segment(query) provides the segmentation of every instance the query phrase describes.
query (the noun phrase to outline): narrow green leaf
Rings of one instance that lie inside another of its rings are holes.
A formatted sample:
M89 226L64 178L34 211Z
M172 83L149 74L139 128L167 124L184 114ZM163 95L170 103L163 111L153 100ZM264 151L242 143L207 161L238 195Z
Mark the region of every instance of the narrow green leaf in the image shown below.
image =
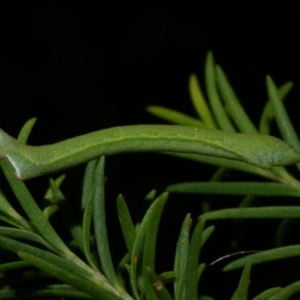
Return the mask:
M54 204L52 205L50 205L44 208L43 212L47 220L51 220L50 219L52 216L53 215L58 211L58 206Z
M90 200L90 193L92 193L94 184L94 179L96 166L98 161L97 159L96 159L89 162L86 167L83 181L83 185L81 203L81 208L83 209L85 206L88 200L89 198Z
M5 215L1 215L0 213L0 220L12 226L20 229L24 229L24 227L22 226L14 220L9 217Z
M30 296L30 299L39 297L51 297L63 299L67 299L71 298L78 299L96 299L84 293L76 290L62 290L50 289L46 288L44 289L16 289L4 290L0 290L0 299L19 299L24 297L29 298Z
M136 299L140 299L137 286L137 265L140 259L140 254L144 239L146 231L152 218L155 218L155 216L160 214L165 204L169 194L165 192L161 195L153 202L148 210L145 215L140 225L140 227L136 235L135 241L133 247L131 258L130 271L130 282L134 295Z
M250 282L251 260L245 266L240 280L239 283L238 287L233 296L231 299L232 300L247 300L248 298L248 290Z
M79 222L74 215L72 210L70 206L67 202L63 194L59 188L56 184L51 178L50 180L50 184L53 196L54 201L57 205L62 216L71 233L72 236L81 250L83 250L82 237L82 229L79 223Z
M166 188L167 191L175 193L185 193L202 194L239 195L271 196L277 196L300 197L300 191L293 187L277 183L246 182L189 182L176 184L171 185Z
M215 299L209 296L203 295L202 294L199 298L199 300L215 300Z
M221 67L217 65L216 68L216 76L219 89L221 93L223 99L227 106L231 116L234 121L236 125L242 133L249 133L256 134L257 130L248 116L241 105L230 84L226 76Z
M230 263L224 267L223 271L229 271L240 268L245 266L247 262L251 261L252 265L271 261L293 257L300 256L300 248L299 244L294 246L289 246L277 248L256 253L247 256L236 260Z
M268 299L269 300L285 300L290 299L291 296L300 291L300 281L296 281L298 282L293 283L286 287L281 291Z
M154 189L153 189L146 195L145 200L146 201L150 201L152 203L155 199L156 194L156 190Z
M176 300L183 299L183 294L186 276L185 275L186 266L188 257L190 229L192 224L192 220L189 214L188 213L183 222L178 240L176 247L175 259L174 266L174 270L176 275L176 279L174 283L174 290L175 298Z
M155 261L156 245L156 241L158 230L160 220L161 216L164 206L162 205L157 209L155 214L152 213L149 218L147 224L145 231L144 247L143 252L143 268L155 272ZM166 202L168 196L166 193L165 196L165 200Z
M299 139L294 128L292 124L285 108L283 104L280 100L280 96L278 92L277 88L270 76L267 76L267 88L270 100L272 101L273 107L274 112L278 127L284 140L285 141L291 145L300 152L300 144ZM298 163L297 166L298 170L300 170L300 163Z
M73 275L84 279L88 282L95 283L98 287L106 290L117 295L122 294L123 299L132 300L126 293L115 290L108 282L106 278L99 272L95 272L91 269L84 263L78 264L79 260L73 258L65 259L51 253L25 244L2 236L0 236L0 248L10 251L18 253L19 251L28 253L33 257L44 261L49 264L61 269L68 273ZM43 270L57 278L55 273L51 273L49 270L42 267L39 269ZM66 281L62 279L63 282L69 283L75 286L72 282ZM31 264L33 263L23 259Z
M259 133L269 135L270 133L270 126L272 121L274 117L273 105L271 100L268 100L263 110L260 121L259 129ZM286 96L289 92L293 86L293 82L287 82L278 89L278 93L281 101L283 101Z
M5 215L2 217L6 218L5 217L9 219L8 221L9 223L10 224L17 227L22 228L29 230L32 230L32 228L31 224L16 211L15 210L11 205L4 195L0 189L0 213Z
M204 128L210 128L210 127L200 120L189 116L180 112L167 108L159 106L149 106L145 108L148 112L167 121L175 124L182 125L197 127Z
M22 207L30 219L32 223L39 232L44 239L54 248L59 252L65 255L71 256L73 255L68 248L60 238L56 232L46 218L43 213L37 205L30 193L26 187L23 181L16 180L14 176L15 172L14 168L11 165L8 160L5 159L1 161L1 166L10 185L16 197L20 203Z
M225 131L234 132L236 131L229 118L224 108L218 93L216 84L215 75L215 69L213 56L212 52L208 52L206 59L205 68L205 77L207 94L210 102L210 105L213 111L215 117L219 126L219 128Z
M31 265L26 262L22 261L18 261L14 262L6 263L0 265L0 272L4 272L12 270L14 270L30 266Z
M94 204L93 197L93 187L91 187L91 193L89 193L89 199L85 202L83 220L82 229L83 247L83 251L86 258L89 264L93 269L98 270L98 268L97 264L93 258L90 251L91 235L91 226L93 214L93 208Z
M49 262L43 259L22 251L18 251L18 256L25 261L38 268L50 274L56 278L75 287L79 290L88 294L98 299L117 300L121 300L122 298L108 290L98 285L93 282L86 279L71 272L69 272L62 266L60 267Z
M206 242L214 230L215 228L215 226L211 226L207 227L203 232L202 234L201 245L201 249L203 246Z
M114 290L111 285L109 285L106 278L99 272L95 272L91 269L84 263L78 264L76 260L72 258L65 259L48 251L42 250L14 240L0 235L0 248L13 252L17 253L18 251L22 251L31 254L31 255L42 259L50 263L58 266L75 275L79 276L88 280L97 282L98 285L102 285L109 289Z
M105 162L105 158L103 155L99 160L96 169L95 173L94 194L94 210L93 214L95 234L96 241L98 253L101 263L102 268L104 273L112 285L114 285L116 288L119 287L118 281L115 273L110 251L106 225L105 200L105 176L104 172Z
M49 249L53 251L55 251L52 246L51 246L40 236L35 233L21 229L12 228L6 227L0 227L0 233L3 237L4 236L16 239L22 239L32 241L40 244L43 245Z
M206 265L205 263L201 263L198 268L197 271L197 281L198 283L204 270L206 266Z
M251 300L268 300L273 296L277 294L284 289L280 287L276 287L269 289L261 293Z
M293 206L285 207L277 206L275 207L267 207L247 208L243 208L223 209L202 214L199 218L203 218L207 220L218 219L229 219L236 218L240 219L249 218L289 218L300 218L300 206Z
M291 122L289 117L283 104L280 100L280 97L276 86L270 76L267 76L267 87L270 100L272 101L273 107L274 112L279 129L282 135L284 140L298 150L300 150L300 143L297 135Z
M23 143L26 144L29 136L34 125L37 119L35 118L31 118L33 119L28 120L23 126L18 136L18 140Z
M216 129L217 127L215 123L214 119L207 104L203 95L199 84L197 78L195 74L190 75L189 84L189 89L191 98L194 106L197 112L200 117L209 128Z
M185 299L197 299L198 295L198 280L197 271L199 263L199 257L201 246L202 234L205 223L205 219L201 219L197 224L192 235L189 247L188 257L186 266L185 277L186 275L184 292L185 294Z
M126 203L124 198L120 193L117 198L117 205L118 215L122 231L129 254L131 255L134 243L135 237L135 229Z

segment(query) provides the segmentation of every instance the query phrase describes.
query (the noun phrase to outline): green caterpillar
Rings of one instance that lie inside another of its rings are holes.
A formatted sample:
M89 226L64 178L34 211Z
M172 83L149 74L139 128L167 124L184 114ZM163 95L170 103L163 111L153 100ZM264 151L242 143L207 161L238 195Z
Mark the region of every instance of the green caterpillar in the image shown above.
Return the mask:
M29 146L17 140L0 130L0 158L7 158L13 166L16 171L15 175L17 179L23 180L54 172L89 161L103 155L108 156L128 152L143 152L166 151L207 155L241 161L267 169L274 166L282 166L296 163L300 161L300 153L282 140L270 136L234 133L176 125L138 125L132 126L117 127L101 130L50 145L40 146Z

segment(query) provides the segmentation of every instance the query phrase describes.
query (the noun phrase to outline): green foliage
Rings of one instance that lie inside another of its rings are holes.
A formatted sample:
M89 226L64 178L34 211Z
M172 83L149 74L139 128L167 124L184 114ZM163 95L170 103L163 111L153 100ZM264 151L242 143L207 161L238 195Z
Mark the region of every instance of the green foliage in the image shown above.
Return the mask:
M214 300L211 296L202 294L203 288L201 278L205 276L206 266L200 254L202 247L213 247L208 239L216 227L204 225L208 220L227 219L239 219L233 223L238 227L242 219L283 219L276 235L279 247L251 254L225 265L224 271L243 268L236 290L232 292L232 300L249 299L250 281L250 271L258 264L300 255L300 245L281 245L292 219L300 219L300 206L283 206L253 207L261 196L275 197L280 196L296 198L300 196L300 183L282 166L274 167L268 170L230 159L191 154L172 154L177 157L214 165L219 167L211 180L207 182L187 182L170 185L164 193L155 198L155 191L151 191L146 197L149 207L140 223L134 223L124 197L120 194L115 201L121 229L127 250L116 268L113 263L106 224L105 195L105 156L89 162L86 168L82 188L81 207L83 211L82 221L78 220L60 187L64 176L51 181L45 196L45 207L39 207L24 183L15 179L15 170L7 159L0 159L1 167L11 188L24 211L23 215L18 212L4 194L0 191L0 248L13 254L8 261L0 265L0 299L12 299L26 297L51 297L88 299L185 300ZM262 113L259 128L254 125L241 104L221 67L215 65L212 53L208 53L205 66L205 83L208 102L206 101L195 74L191 74L189 83L190 95L199 118L194 118L168 108L153 106L147 108L150 113L173 123L182 125L259 135L271 133L271 123L274 118L285 141L300 152L300 143L282 102L293 85L288 82L278 89L270 77L267 77L267 88L269 99ZM165 205L172 193L182 193L214 195L237 195L245 197L237 208L227 208L220 210L210 211L208 205L194 226L190 213L184 218L174 252L174 264L172 269L158 274L156 260L157 238L161 216ZM288 299L300 290L300 283L297 281L285 287L273 287L260 293L252 300L281 300ZM260 180L252 182L233 182L223 181L224 170L233 169L260 177ZM72 238L72 242L68 243L61 238L61 234L51 225L50 218L59 212ZM36 119L31 119L23 126L18 138L25 144ZM50 284L25 288L27 282L38 281L43 278ZM214 282L216 289L219 282Z

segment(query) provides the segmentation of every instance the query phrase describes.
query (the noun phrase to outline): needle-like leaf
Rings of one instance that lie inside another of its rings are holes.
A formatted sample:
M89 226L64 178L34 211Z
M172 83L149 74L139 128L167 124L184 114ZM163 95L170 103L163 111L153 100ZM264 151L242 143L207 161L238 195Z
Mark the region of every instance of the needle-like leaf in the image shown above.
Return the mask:
M23 126L18 136L18 140L23 143L26 144L29 136L34 125L36 121L36 118L31 118L33 119L28 120Z
M198 119L193 118L187 115L177 111L167 108L159 106L148 106L146 109L148 112L160 118L175 124L182 125L198 127L203 128L210 128L210 126L209 126L200 120Z
M124 198L120 193L117 198L117 203L118 215L122 231L124 237L128 252L131 255L135 239L135 229L126 203Z
M271 121L273 120L274 116L274 112L272 103L271 99L270 101L269 99L264 108L261 116L259 128L259 132L262 134L270 134L270 129ZM280 98L282 102L286 96L289 92L293 86L293 82L287 82L278 89L278 94Z
M1 160L1 166L12 189L14 193L21 205L24 210L30 219L32 223L39 232L44 239L54 248L59 252L66 255L73 257L73 254L68 248L58 235L35 202L30 193L23 182L15 179L15 171L11 164L10 164L8 160Z
M230 115L241 132L246 133L250 133L254 134L257 133L257 130L248 116L241 105L230 84L225 74L220 66L216 66L216 75L218 86L220 90L222 97L228 108Z
M234 132L236 131L229 118L225 110L217 90L215 75L215 68L213 56L212 52L208 52L206 59L205 68L205 78L207 94L210 102L211 107L213 111L215 117L220 128L221 129L225 131Z
M98 160L96 159L89 162L86 167L84 176L82 193L81 206L82 210L84 208L87 202L90 198L90 194L91 194L93 190L94 182L95 171Z
M294 282L296 283L291 284L280 291L280 292L269 298L267 299L270 300L283 300L290 299L290 295L291 296L300 291L300 281Z
M185 299L197 299L198 295L198 276L197 271L198 273L199 258L201 246L202 234L205 223L205 219L201 219L197 224L192 235L189 247L188 257L186 267L185 275L186 277L185 282L185 286L184 291Z
M95 284L94 282L86 280L86 279L78 275L71 272L67 271L64 264L56 265L39 257L33 255L19 250L18 254L20 258L34 266L52 275L62 281L69 284L90 295L99 300L103 299L112 300L119 300L123 299L110 291L105 289L102 287Z
M294 187L289 186L277 183L248 182L188 182L186 183L180 183L171 185L166 188L167 191L174 193L183 193L202 194L239 195L271 196L273 197L275 196L300 197L300 191Z
M249 218L253 219L258 218L300 218L300 206L282 206L284 207L277 206L273 207L269 206L270 207L242 208L222 209L202 214L199 218L204 218L208 220L217 219L231 219L235 218L240 219Z
M272 101L274 113L276 118L277 124L282 135L284 140L295 148L295 149L300 150L300 142L295 130L292 124L285 108L283 104L280 100L280 96L278 92L277 88L270 76L267 76L267 88L270 100ZM297 166L298 170L300 170L300 163L298 163Z
M174 266L174 270L176 275L176 279L174 283L174 287L175 299L179 300L183 299L183 294L185 282L186 276L185 278L185 273L188 255L189 243L190 229L192 224L192 220L190 216L190 214L188 214L185 218L181 228L180 234L178 240L176 247L175 259Z
M93 214L95 234L96 241L98 253L103 271L111 284L117 288L119 288L119 283L115 273L110 251L109 246L106 224L105 201L105 194L104 190L105 180L104 168L105 164L105 157L101 157L97 165L95 173L94 194L94 207Z
M299 256L300 254L300 246L298 245L292 245L294 246L289 246L277 248L269 250L263 251L257 253L251 254L245 257L236 260L232 262L225 266L223 270L226 271L230 271L235 269L240 268L245 266L247 262L251 261L253 265L271 261L276 260L282 259Z
M277 294L284 289L280 287L276 287L269 289L261 293L251 300L268 300L273 296Z
M168 193L164 193L158 197L151 205L141 223L137 233L133 247L131 258L130 273L130 282L134 295L137 299L141 299L138 292L137 281L137 265L141 257L141 249L143 244L146 231L152 218L156 218L157 215L160 215L168 197Z
M231 299L232 300L247 300L248 298L248 291L250 280L251 262L250 260L245 266L237 289Z

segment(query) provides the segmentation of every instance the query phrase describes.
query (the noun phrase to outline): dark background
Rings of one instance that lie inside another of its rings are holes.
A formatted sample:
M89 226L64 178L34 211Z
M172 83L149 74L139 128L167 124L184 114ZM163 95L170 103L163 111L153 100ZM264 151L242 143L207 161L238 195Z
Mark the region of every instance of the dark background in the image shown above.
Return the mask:
M173 108L196 117L189 95L187 83L190 73L196 73L203 87L204 60L208 50L212 50L216 61L222 65L243 105L256 124L266 100L265 75L270 74L278 85L290 80L295 81L295 87L285 103L296 128L298 123L299 76L299 32L298 13L296 9L281 7L274 11L245 5L241 8L198 3L197 6L190 4L119 4L104 5L96 1L0 1L0 127L15 137L24 122L33 117L39 118L28 142L33 145L47 144L100 129L120 125L166 123L146 113L145 106L155 104ZM208 180L214 172L215 168L154 154L129 154L107 159L108 169L112 169L107 182L107 196L108 224L112 248L116 263L125 251L118 223L115 206L115 199L118 193L123 193L135 220L137 220L144 196L155 187L160 194L170 183L185 181ZM274 234L278 222L246 222L239 247L235 250L229 247L233 229L230 221L214 222L217 229L203 250L202 261L208 263L221 256L236 251L274 248ZM190 211L195 219L201 212L202 196L171 195L163 216L163 224L160 232L157 270L161 272L171 269L176 240L184 216ZM253 267L251 289L252 296L272 286L284 286L300 278L296 272L299 260L287 261ZM224 273L220 271L228 261L207 269L201 282L202 292L221 299L229 299L238 283L240 271ZM67 178L62 188L70 203L78 203L80 196L80 184L84 165L67 171ZM37 200L41 199L48 184L47 176L26 182ZM236 206L241 199L213 197L212 208ZM228 180L258 179L234 172L226 174ZM278 203L276 199L262 199L264 205ZM1 176L1 188L7 189Z

